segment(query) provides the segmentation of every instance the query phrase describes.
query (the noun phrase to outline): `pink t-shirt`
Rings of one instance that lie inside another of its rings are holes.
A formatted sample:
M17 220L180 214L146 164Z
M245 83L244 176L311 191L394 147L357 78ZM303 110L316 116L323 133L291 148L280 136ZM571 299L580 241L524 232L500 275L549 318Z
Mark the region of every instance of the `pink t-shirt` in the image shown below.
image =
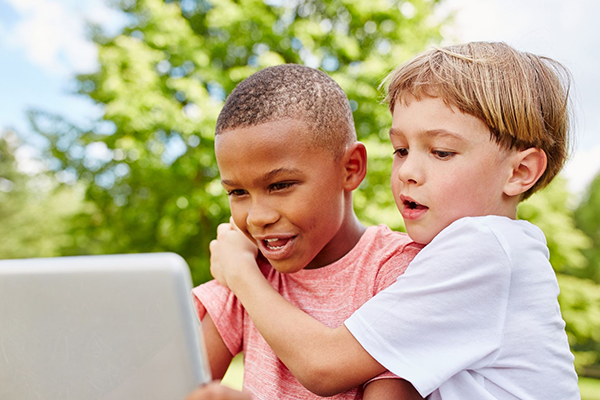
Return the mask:
M260 265L261 270L273 287L290 302L326 325L333 328L338 327L358 308L377 293L390 285L405 271L410 262L422 247L414 242L405 234L391 231L388 227L381 225L368 228L354 248L341 259L325 267L317 269L305 269L293 274L282 274L267 264ZM226 346L233 355L244 352L244 379L243 388L257 399L296 399L301 400L322 398L305 389L278 358L260 334L236 297L226 288L214 280L193 289L194 300L200 320L209 312ZM362 399L362 388L357 387L328 399Z

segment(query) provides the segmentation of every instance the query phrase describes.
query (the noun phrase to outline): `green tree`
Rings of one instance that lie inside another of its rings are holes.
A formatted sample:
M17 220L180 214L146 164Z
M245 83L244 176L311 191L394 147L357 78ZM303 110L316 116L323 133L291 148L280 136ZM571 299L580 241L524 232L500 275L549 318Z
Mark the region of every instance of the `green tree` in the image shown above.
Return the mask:
M92 31L99 50L99 71L77 77L78 91L103 107L103 117L84 129L70 124L61 117L38 111L31 114L35 129L49 140L47 161L56 176L73 177L85 192L85 203L79 203L80 211L73 220L68 240L60 242L62 254L174 251L187 258L196 284L208 279L208 242L214 237L216 225L228 219L227 199L221 188L213 152L214 125L225 98L241 80L263 67L283 63L299 63L321 68L335 79L349 96L360 140L366 142L369 153L369 175L354 198L357 211L364 223L386 223L397 230L403 227L388 186L392 157L387 135L391 119L386 108L376 102L382 97L376 88L395 65L440 40L439 25L431 17L440 0L179 0L122 0L115 3L132 21L119 35L106 38L98 28ZM598 352L589 344L597 342L599 311L597 285L583 276L587 262L581 251L591 248L589 239L574 225L564 181L559 180L520 206L520 217L539 225L545 233L562 290L560 300L570 340L580 365L596 362Z
M284 63L299 63L321 68L331 75L345 90L351 102L359 137L368 139L374 149L370 166L374 166L358 200L358 205L376 197L383 206L375 206L372 200L362 216L368 222L381 222L377 209L391 210L391 196L384 197L391 163L391 151L379 152L380 141L387 136L390 118L385 108L376 103L380 95L376 88L391 69L406 58L440 40L439 27L431 18L438 1L418 0L323 1L309 0L288 1L278 0L188 0L174 1L152 0L124 0L116 3L130 18L131 24L115 37L105 37L96 28L94 37L99 49L100 68L96 73L78 76L79 92L103 106L104 116L89 129L79 129L58 117L39 112L33 114L34 127L49 140L50 158L55 170L73 174L86 188L85 198L91 207L75 219L72 244L64 249L65 254L174 251L184 256L190 265L195 283L208 279L208 243L215 235L216 225L228 219L227 199L221 188L213 152L214 125L225 98L242 79L267 66Z
M591 245L582 251L587 263L575 274L581 278L578 283L584 281L589 290L578 287L579 300L576 304L580 314L580 318L588 320L594 318L596 322L600 320L600 280L600 174L597 174L590 184L574 214L576 227L585 233L591 240ZM595 363L595 376L600 377L600 323L584 325L587 333L585 337L589 340L581 342L582 351L587 351L590 363ZM581 296L581 292L595 290L595 302ZM595 304L596 314L585 313L590 307L590 303ZM592 281L597 284L593 287L588 280ZM593 371L588 368L590 375Z
M56 188L49 176L42 172L31 175L26 174L20 171L15 155L23 143L17 134L11 130L0 133L0 222L0 259L61 256L61 248L72 240L68 232L69 220L80 208L83 190L68 186Z
M571 347L576 357L576 365L579 371L584 371L584 366L600 362L600 348L596 344L600 339L600 286L591 280L581 278L583 272L587 266L587 261L583 253L592 247L592 243L586 234L576 226L574 213L569 206L571 202L571 196L567 190L565 180L559 177L554 180L549 186L526 201L519 206L519 218L528 220L541 228L546 237L550 254L550 260L557 275L561 292L559 298L562 313L566 323L566 328Z
M18 210L18 204L23 201L26 195L23 176L17 171L17 162L15 158L15 153L19 144L19 140L15 132L8 130L0 133L0 220L5 221Z
M575 211L575 216L576 226L588 236L592 242L592 246L584 251L584 255L588 262L586 267L580 276L594 280L596 283L600 283L600 172L590 184L581 202Z

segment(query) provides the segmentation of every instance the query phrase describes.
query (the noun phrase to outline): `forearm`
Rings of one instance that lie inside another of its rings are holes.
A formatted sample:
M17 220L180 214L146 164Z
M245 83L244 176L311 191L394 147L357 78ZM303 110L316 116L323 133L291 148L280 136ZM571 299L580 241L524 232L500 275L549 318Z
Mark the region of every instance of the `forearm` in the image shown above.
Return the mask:
M236 391L221 385L215 381L198 388L188 395L185 400L251 400L251 396L249 394Z
M376 362L360 345L343 325L336 329L329 328L289 303L276 291L272 288L261 272L256 262L257 248L240 232L231 224L221 224L217 231L217 240L211 242L211 273L222 284L230 288L242 304L261 334L277 355L304 386L318 395L329 395L341 392L362 383L384 371L383 367Z
M402 379L397 379L387 378L373 381L366 386L363 397L364 400L376 400L380 399L385 400L423 400L423 398L416 390L411 383Z
M227 348L212 319L209 314L206 314L202 321L203 338L207 352L207 356L211 371L212 379L222 379L233 357Z
M344 326L334 329L328 327L292 305L273 289L267 280L258 271L228 282L230 287L242 303L256 326L267 342L282 361L305 387L319 395L331 395L349 389L362 383L384 371L383 367L374 360L360 345Z

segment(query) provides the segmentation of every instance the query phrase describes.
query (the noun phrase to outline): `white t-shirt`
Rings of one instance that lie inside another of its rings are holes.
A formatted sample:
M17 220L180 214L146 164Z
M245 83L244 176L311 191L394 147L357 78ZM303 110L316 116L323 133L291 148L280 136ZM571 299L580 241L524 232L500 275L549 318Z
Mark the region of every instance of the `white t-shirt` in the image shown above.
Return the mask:
M495 216L460 219L442 231L415 258L406 271L393 285L376 295L345 321L345 325L371 356L393 373L411 382L421 395L433 400L542 399L572 400L580 398L574 366L557 300L559 290L554 272L548 260L549 254L543 233L531 223Z

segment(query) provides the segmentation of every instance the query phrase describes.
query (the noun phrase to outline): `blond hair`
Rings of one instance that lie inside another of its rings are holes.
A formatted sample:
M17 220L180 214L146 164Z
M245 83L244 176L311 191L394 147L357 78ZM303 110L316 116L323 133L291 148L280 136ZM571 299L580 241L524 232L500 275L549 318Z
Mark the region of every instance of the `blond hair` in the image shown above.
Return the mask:
M386 79L389 84L386 99L392 114L397 101L406 101L409 94L420 100L421 96L438 97L463 112L479 118L488 126L492 137L502 148L522 150L532 147L542 149L546 154L548 161L546 170L533 187L522 195L523 200L536 191L546 186L561 170L568 156L569 137L569 105L570 75L567 69L558 62L549 58L519 51L504 43L496 42L473 42L467 44L436 48L421 54L392 72Z

